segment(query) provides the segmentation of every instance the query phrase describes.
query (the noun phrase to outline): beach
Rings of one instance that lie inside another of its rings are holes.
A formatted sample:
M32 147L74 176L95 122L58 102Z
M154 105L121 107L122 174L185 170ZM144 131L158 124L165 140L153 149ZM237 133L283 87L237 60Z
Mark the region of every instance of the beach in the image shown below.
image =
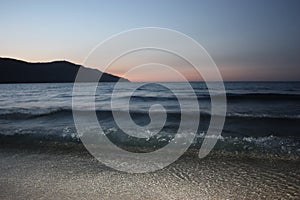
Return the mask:
M46 147L40 148L26 147L16 148L11 146L1 147L0 156L1 163L0 168L1 173L0 186L0 199L120 199L275 199L300 199L300 160L291 159L247 157L236 154L221 154L214 152L204 159L197 158L197 154L193 152L183 156L174 163L164 169L149 173L139 174L133 174L117 171L103 165L82 148L66 144L59 147Z

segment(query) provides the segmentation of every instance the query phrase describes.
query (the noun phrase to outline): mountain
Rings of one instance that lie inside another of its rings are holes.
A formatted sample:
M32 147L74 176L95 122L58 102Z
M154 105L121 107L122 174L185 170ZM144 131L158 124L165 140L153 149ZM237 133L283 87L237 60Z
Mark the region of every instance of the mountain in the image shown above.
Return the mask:
M57 61L42 63L31 63L19 60L8 58L0 58L0 83L63 83L74 82L79 68L85 76L79 81L84 82L90 82L102 74L100 82L115 82L119 81L129 82L129 80L116 76L107 73L103 73L98 70L84 67L70 62L64 61Z

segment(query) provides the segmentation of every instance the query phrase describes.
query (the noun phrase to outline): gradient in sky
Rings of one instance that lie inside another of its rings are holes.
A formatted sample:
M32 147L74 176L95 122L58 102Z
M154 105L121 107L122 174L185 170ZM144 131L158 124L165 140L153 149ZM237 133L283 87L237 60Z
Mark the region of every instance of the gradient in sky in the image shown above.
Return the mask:
M128 29L143 27L163 27L173 29L185 33L201 44L210 54L218 66L225 80L300 80L300 1L294 0L271 0L267 1L255 0L250 1L240 0L209 0L203 1L197 0L193 1L159 0L143 1L139 0L99 1L58 1L9 0L1 2L0 11L0 56L20 59L32 62L40 61L67 60L81 65L91 49L100 42L112 35ZM138 81L147 80L156 80L154 75L146 72L140 76ZM169 77L162 76L166 80L173 80ZM112 73L118 74L118 70Z

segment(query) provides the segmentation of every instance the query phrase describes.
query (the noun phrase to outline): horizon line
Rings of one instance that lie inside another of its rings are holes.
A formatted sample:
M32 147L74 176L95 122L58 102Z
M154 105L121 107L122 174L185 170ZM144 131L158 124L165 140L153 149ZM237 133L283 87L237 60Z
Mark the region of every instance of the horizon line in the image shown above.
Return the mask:
M2 57L1 55L0 59L9 59L24 62L32 64L40 64L58 62L67 62L76 65L91 69L95 69L103 73L107 73L112 75L117 76L121 78L125 78L129 80L130 82L135 83L157 83L161 82L170 83L176 83L185 82L183 81L140 81L133 81L128 78L119 75L114 73L108 72L104 72L100 70L97 68L86 66L85 66L82 64L76 63L72 61L64 59L51 60L47 61L30 61L23 59L12 57ZM237 79L233 80L223 80L223 82L300 82L300 80L269 80L255 80L251 79L247 80L240 80ZM219 81L215 81L211 80L207 81L201 80L192 80L187 82L221 82Z

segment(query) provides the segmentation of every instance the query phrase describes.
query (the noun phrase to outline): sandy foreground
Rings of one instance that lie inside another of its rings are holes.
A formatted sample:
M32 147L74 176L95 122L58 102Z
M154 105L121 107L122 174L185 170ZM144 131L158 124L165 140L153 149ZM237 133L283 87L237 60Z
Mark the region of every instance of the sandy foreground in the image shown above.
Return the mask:
M300 199L300 160L293 160L248 158L237 156L211 155L203 159L199 159L195 156L184 156L174 163L162 170L150 173L140 174L130 174L110 169L96 160L85 151L78 151L48 148L44 149L0 147L0 199L4 200L9 199L275 199Z

